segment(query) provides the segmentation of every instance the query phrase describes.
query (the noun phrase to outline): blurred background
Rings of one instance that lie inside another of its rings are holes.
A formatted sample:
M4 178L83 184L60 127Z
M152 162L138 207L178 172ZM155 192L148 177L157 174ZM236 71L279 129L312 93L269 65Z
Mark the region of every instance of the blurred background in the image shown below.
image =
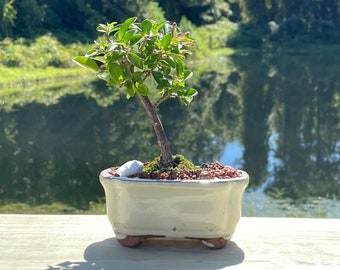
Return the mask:
M136 0L0 0L0 213L105 213L104 192L97 178L101 170L111 166L117 166L131 159L147 161L160 154L150 123L137 100L126 100L120 90L105 86L105 82L99 81L92 72L75 66L71 60L75 56L84 54L98 37L96 30L97 24L115 21L120 22L132 16L162 20L176 21L183 32L190 31L196 40L196 48L187 65L195 72L189 84L200 92L190 107L184 107L175 100L162 104L160 111L174 153L183 154L197 164L218 160L222 163L247 171L250 176L250 184L245 193L243 205L243 216L311 217L340 218L340 0L202 0L179 1L163 0L156 1Z

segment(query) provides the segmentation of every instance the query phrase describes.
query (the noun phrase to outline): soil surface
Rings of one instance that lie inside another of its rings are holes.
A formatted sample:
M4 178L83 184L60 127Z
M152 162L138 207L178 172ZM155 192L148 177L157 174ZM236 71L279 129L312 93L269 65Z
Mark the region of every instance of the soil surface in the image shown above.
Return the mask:
M172 172L174 171L166 172L144 172L137 174L129 176L129 177L134 178L134 177L151 179L166 180L175 179L179 180L183 179L188 180L193 179L191 180L200 179L226 179L233 178L241 176L241 172L236 169L232 167L223 165L217 161L212 163L200 165L197 170L183 170L179 172ZM110 174L114 175L118 167L114 167L110 169Z

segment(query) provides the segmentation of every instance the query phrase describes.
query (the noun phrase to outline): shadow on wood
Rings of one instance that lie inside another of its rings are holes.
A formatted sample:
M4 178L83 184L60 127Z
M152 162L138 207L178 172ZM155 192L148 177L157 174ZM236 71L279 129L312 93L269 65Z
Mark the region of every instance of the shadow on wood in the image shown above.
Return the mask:
M103 269L203 269L219 269L233 265L241 264L245 258L244 253L233 241L229 242L225 248L218 250L211 250L203 246L198 240L168 239L149 239L143 243L141 247L134 249L122 247L118 243L115 238L110 238L103 241L94 243L88 246L84 252L84 258L87 262L63 262L48 268L48 270L65 269L75 269L79 270L86 269L96 270Z

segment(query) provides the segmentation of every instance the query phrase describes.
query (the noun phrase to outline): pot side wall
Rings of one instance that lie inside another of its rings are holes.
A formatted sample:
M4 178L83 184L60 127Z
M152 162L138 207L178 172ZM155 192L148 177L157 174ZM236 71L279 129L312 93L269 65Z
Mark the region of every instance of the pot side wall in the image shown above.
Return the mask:
M106 196L107 212L108 217L115 232L124 235L148 235L183 238L213 238L222 237L230 239L235 230L237 224L241 215L242 195L249 181L249 176L244 172L242 177L237 180L225 180L217 182L210 182L209 180L184 182L176 181L134 181L108 176L106 169L100 174L100 180L104 188Z

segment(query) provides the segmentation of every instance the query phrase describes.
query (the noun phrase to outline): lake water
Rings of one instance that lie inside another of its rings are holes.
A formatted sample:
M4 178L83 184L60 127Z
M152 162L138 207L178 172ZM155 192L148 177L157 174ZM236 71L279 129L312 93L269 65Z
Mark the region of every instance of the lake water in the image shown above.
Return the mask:
M299 54L271 55L249 54L229 58L221 57L194 63L196 76L190 83L200 92L190 107L183 107L175 100L162 105L160 109L165 128L172 143L173 153L180 153L198 164L217 160L247 171L252 179L244 197L243 216L294 216L340 218L340 55ZM89 201L100 201L104 194L98 180L100 170L133 159L147 161L159 154L151 126L143 110L136 100L128 101L115 90L106 88L103 82L74 79L48 84L28 85L0 90L0 204L20 202L36 205L55 202L62 202L81 208L87 208Z

